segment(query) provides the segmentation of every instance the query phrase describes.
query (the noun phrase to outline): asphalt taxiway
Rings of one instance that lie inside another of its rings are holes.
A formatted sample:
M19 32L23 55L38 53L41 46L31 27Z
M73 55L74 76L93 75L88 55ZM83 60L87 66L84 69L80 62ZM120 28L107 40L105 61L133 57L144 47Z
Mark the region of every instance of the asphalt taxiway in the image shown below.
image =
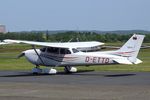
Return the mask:
M19 99L26 100L47 100L51 99L60 100L109 100L149 100L150 98L150 72L96 72L94 71L82 72L71 74L59 73L56 75L45 75L47 74L34 75L28 71L0 71L0 100L21 100Z

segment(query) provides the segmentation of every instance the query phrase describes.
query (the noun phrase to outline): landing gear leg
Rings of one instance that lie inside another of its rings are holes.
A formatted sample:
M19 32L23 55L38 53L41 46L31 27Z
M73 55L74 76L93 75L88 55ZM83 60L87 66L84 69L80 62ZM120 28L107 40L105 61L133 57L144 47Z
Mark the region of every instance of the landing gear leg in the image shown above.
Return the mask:
M65 73L72 73L70 71L71 67L70 66L66 66L64 69Z

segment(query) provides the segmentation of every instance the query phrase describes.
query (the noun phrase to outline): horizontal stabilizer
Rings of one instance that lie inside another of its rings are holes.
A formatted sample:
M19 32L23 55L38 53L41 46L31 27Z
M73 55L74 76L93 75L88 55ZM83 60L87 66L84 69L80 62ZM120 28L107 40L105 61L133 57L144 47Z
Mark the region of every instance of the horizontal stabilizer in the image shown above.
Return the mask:
M136 63L135 61L134 64L139 64L143 62L139 59L136 59Z
M132 63L127 59L113 59L114 62L121 64L134 64Z
M122 59L113 59L114 63L115 62L120 64L138 64L143 62L141 60L136 58L136 61L133 63L129 60L127 59L129 58L126 58Z

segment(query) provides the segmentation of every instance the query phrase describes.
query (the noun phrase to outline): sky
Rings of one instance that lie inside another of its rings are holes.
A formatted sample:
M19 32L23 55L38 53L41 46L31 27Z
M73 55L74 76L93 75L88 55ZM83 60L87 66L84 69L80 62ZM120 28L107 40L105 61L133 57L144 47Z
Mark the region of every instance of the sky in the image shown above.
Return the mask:
M0 24L2 24L6 25L7 31L22 31L43 30L99 30L103 31L124 30L134 30L138 29L143 30L149 30L150 32L150 0L0 0Z

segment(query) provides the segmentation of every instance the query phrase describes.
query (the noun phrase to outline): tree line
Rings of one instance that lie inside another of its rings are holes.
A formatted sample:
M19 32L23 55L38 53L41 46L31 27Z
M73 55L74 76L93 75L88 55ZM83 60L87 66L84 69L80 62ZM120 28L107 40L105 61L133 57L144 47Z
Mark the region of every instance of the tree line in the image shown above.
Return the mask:
M78 41L92 41L109 42L124 42L128 40L133 34L114 34L116 33L112 34L113 33L100 34L93 32L79 32L70 31L61 33L53 34L49 34L47 31L46 33L42 32L20 32L22 33L16 32L9 32L5 34L0 33L0 40L8 39L25 40L33 41L52 42L64 42L73 41L71 42ZM145 34L146 36L144 40L144 42L150 42L150 34ZM141 32L140 34L142 34Z

